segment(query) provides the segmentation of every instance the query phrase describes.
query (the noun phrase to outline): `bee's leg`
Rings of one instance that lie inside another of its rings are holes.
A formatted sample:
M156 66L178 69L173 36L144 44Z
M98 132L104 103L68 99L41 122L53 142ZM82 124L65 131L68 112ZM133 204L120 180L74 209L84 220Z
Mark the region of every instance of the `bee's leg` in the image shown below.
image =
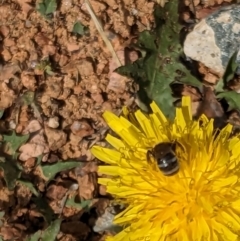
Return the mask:
M186 152L186 148L179 142L175 142L173 148L171 148L175 151L174 152L176 151L176 147L177 145L181 148L183 152Z
M171 150L172 148L171 152L175 152L176 148L177 142L173 142L171 145Z
M148 150L147 153L146 158L147 156L147 162L150 163L151 163L151 157L153 157L153 155L152 151Z
M150 150L147 152L146 159L147 157L147 162L151 168L153 168L154 171L158 170L158 166L156 160L155 162L154 154L152 150Z

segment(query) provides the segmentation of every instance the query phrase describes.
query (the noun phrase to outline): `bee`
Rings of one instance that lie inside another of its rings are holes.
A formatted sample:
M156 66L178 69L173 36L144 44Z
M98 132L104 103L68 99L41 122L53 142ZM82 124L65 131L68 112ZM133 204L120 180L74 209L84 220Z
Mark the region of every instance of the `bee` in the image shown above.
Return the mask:
M177 158L175 154L176 146L177 142L172 142L174 143L168 142L163 142L158 144L157 144L153 149L147 152L147 159L149 162L151 156L154 158L160 171L166 176L171 176L175 174L179 171L179 163Z

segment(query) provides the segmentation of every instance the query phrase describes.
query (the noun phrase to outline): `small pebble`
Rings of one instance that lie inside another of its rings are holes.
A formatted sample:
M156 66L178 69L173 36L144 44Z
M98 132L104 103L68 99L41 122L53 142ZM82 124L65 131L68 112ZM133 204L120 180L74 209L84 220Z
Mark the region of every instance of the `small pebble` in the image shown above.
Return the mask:
M59 118L57 117L51 117L53 118L49 118L48 123L47 123L50 128L54 128L55 129L59 127Z
M9 123L9 128L13 130L17 129L16 128L16 124L15 121L11 120Z

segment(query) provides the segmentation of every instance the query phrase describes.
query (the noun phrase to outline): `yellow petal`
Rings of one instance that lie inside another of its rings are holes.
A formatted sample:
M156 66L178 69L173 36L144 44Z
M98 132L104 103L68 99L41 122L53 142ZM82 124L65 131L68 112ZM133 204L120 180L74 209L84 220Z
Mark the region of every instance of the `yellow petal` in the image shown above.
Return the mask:
M182 112L186 123L189 123L192 119L192 109L191 98L188 96L183 96L182 101Z
M213 227L217 233L219 233L222 238L226 241L233 241L237 240L238 235L234 234L230 229L221 223L216 221L214 219L210 222L212 222Z
M162 124L164 126L167 122L167 120L165 116L161 110L159 108L155 102L152 102L150 105L151 108L153 112L158 118Z
M101 160L106 163L110 164L114 164L119 163L119 161L121 158L121 153L115 150L113 150L96 146L93 146L91 149L91 151L95 157L96 157L100 160Z
M199 120L193 120L191 114L191 103L189 97L183 97L182 102L182 107L177 109L174 123L170 122L159 109L155 103L150 104L154 113L148 115L138 111L133 115L126 110L122 111L126 118L118 117L111 113L105 112L104 117L109 125L119 138L109 134L106 139L114 149L98 147L93 147L91 151L95 156L110 166L99 166L99 172L110 176L98 178L99 184L106 185L108 193L118 200L122 200L127 208L114 219L116 223L126 228L114 236L114 241L136 241L141 239L155 241L217 241L221 240L228 241L237 241L239 233L240 215L240 202L239 198L240 188L240 136L231 137L232 125L227 125L218 135L213 128L213 120L202 115ZM174 151L180 166L179 171L171 176L165 176L159 168L156 160L152 156L148 161L147 154L160 141L175 141L176 139L178 144Z
M146 117L142 112L138 111L135 114L136 117L144 132L147 137L147 138L151 138L156 141L156 137L155 132L152 126L152 124L149 118Z
M122 142L123 141L109 134L106 136L106 141L110 144L115 148L118 150L121 148L125 148L125 144Z
M183 112L181 108L177 108L176 111L176 116L175 120L176 124L178 127L180 132L181 132L185 129L186 125L186 120L185 120Z

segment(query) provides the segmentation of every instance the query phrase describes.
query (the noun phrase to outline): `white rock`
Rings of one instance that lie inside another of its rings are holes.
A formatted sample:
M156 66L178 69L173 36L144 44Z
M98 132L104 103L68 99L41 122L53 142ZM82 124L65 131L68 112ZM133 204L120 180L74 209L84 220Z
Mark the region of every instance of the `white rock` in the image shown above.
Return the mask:
M209 26L207 25L205 20L203 20L198 24L196 25L194 29L187 37L184 44L184 51L186 55L192 59L193 59L202 63L211 69L213 69L218 73L223 73L224 71L224 66L222 65L221 58L221 53L220 49L216 44L213 29Z
M199 22L194 28L192 32L188 34L184 43L184 51L187 57L200 62L221 76L223 75L230 58L237 50L238 54L237 59L237 63L240 64L240 51L239 53L240 45L240 5L232 5L227 7L223 7Z

